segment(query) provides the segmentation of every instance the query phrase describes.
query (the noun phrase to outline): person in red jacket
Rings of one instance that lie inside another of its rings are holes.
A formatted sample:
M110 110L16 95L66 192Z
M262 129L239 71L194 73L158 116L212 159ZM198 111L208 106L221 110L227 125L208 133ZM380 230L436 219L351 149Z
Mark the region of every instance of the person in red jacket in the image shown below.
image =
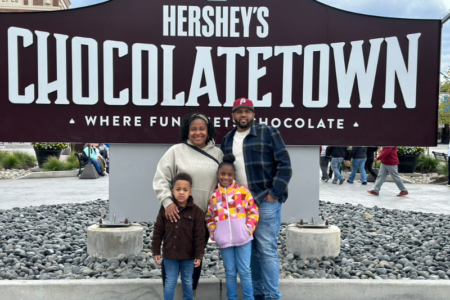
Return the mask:
M398 172L398 166L399 162L397 154L397 147L383 147L380 156L373 161L381 160L381 165L378 176L376 180L374 190L368 191L369 194L373 195L378 196L381 188L388 174L392 177L397 186L401 190L397 197L403 197L409 194Z

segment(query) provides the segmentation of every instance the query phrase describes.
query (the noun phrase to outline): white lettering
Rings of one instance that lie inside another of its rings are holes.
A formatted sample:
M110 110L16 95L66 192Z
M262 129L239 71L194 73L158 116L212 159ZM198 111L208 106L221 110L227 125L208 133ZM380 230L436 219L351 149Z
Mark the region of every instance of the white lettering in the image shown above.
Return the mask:
M142 44L138 43L133 45L132 50L132 76L133 98L132 100L135 105L142 106L153 106L157 104L158 98L158 50L156 46L149 44ZM143 99L142 76L142 58L143 52L148 52L148 99ZM170 85L170 98L172 98L172 88Z
M34 92L34 83L26 87L24 95L19 95L19 69L18 46L18 38L21 37L23 38L23 47L30 47L33 43L33 36L32 32L26 29L19 28L15 27L10 27L8 30L8 68L9 90L9 99L11 103L18 104L30 104L34 101L35 97Z
M418 40L422 33L417 33L406 35L409 41L408 60L408 71L406 68L405 62L399 45L397 37L390 37L385 39L387 43L387 56L386 79L385 103L382 107L386 109L393 109L397 107L394 101L395 91L395 75L397 75L398 82L407 108L412 109L416 107L417 79L418 53Z
M88 126L93 125L91 126L95 126L96 122L97 116L91 117L93 116L85 116L85 119Z
M309 45L305 47L304 60L304 67L303 90L303 103L305 107L310 108L322 108L327 106L328 102L328 92L329 64L329 46L325 44L319 44L315 45ZM320 52L319 80L319 100L312 100L313 88L313 60L314 52Z
M163 7L163 36L168 36L169 34L169 26L170 28L170 36L175 36L176 34L176 7L172 5L171 7L170 5L170 16L169 13L169 6L165 5Z
M198 97L207 94L210 101L208 106L217 107L222 106L218 98L216 85L211 55L211 47L196 47L197 51L197 55L194 70L193 76L190 89L188 103L187 101L186 106L199 106ZM200 87L203 74L205 74L206 86Z
M182 92L176 95L175 99L173 99L173 51L176 46L170 45L161 45L164 54L163 57L164 66L163 71L163 101L160 106L184 106L185 98L185 94L186 93Z
M269 11L267 7L261 7L258 9L257 16L259 23L260 21L261 26L257 26L257 36L261 38L265 38L268 36L269 32L269 26L265 18L269 16Z
M293 54L302 55L302 45L297 45L295 46L276 46L275 49L274 55L277 56L280 54L284 54L283 57L283 84L282 103L279 107L294 107L292 100L292 88L293 58Z
M345 43L335 43L330 45L333 49L336 68L336 75L339 97L339 108L351 108L350 100L354 86L355 78L356 77L358 81L358 85L360 100L359 108L371 108L372 106L371 102L373 93L374 84L381 44L384 38L370 40L371 48L366 71L362 45L363 45L364 41L357 41L351 42L352 48L348 64L347 71L346 70L343 50Z
M38 98L36 102L38 104L52 104L48 97L49 94L56 91L58 96L54 104L61 104L65 105L69 104L69 100L67 98L67 72L66 68L67 64L66 51L66 43L68 36L66 35L54 34L57 42L57 80L51 83L48 82L48 52L47 39L50 34L48 32L36 31L35 32L38 38Z
M303 119L299 118L297 120L296 118L295 125L297 128L303 128L305 124L305 121ZM301 122L301 125L298 123Z
M232 107L235 99L236 72L236 55L245 56L245 47L218 47L218 56L226 55L226 101L224 105L226 107Z
M122 90L119 94L119 98L114 98L114 70L113 49L118 49L118 56L123 57L128 54L128 46L125 42L109 41L105 41L103 46L104 54L104 64L103 62L104 70L104 102L108 105L124 105L128 104L129 100L129 88Z
M272 93L268 93L263 96L262 100L258 99L258 80L266 75L266 67L258 68L258 62L259 54L263 54L263 59L266 60L272 56L272 47L248 47L247 49L249 53L249 60L248 83L248 96L253 102L255 107L271 107L272 101Z
M73 103L80 105L95 105L98 101L99 96L98 95L98 46L96 40L91 38L75 37L72 40L72 81ZM89 94L86 98L82 96L82 46L87 46L88 50L88 54Z

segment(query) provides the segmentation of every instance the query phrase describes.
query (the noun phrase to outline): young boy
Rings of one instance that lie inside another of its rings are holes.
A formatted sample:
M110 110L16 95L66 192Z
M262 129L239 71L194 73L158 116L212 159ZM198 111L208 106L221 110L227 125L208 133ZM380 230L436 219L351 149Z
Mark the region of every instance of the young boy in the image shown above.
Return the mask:
M161 206L154 229L152 245L152 252L157 263L161 265L161 244L164 237L163 251L164 263L166 278L164 293L164 300L170 300L174 299L175 289L180 270L181 275L183 294L183 299L193 299L192 275L195 267L199 266L204 254L205 242L205 237L204 212L194 204L191 195L191 190L192 180L191 176L185 173L179 173L174 179L172 192L174 201L180 212L180 219L176 222L171 222L165 218L165 208Z

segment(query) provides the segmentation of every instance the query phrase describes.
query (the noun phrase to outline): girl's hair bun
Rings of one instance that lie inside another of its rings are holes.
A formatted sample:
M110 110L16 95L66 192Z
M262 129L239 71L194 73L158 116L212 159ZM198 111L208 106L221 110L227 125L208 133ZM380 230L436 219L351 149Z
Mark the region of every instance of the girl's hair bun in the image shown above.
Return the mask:
M234 155L231 153L227 154L223 157L223 162L229 163L233 164L235 161L236 160Z

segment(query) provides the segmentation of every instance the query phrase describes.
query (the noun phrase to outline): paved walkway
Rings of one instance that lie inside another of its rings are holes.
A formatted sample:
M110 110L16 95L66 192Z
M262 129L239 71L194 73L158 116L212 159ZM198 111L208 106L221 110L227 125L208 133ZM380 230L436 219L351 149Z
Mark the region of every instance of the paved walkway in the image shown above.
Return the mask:
M320 200L327 201L334 203L350 203L356 205L360 204L371 207L376 206L391 209L395 209L415 211L430 213L437 213L450 214L450 188L445 185L415 184L404 184L409 191L409 195L405 197L395 197L400 192L394 182L385 182L382 187L379 196L372 196L366 192L374 188L374 183L369 183L365 186L358 183L350 184L345 182L341 185L332 184L331 181L327 183L321 181L320 188Z
M360 204L366 206L377 206L387 208L425 212L450 214L450 187L443 185L411 184L405 185L410 192L408 196L401 198L395 197L399 192L394 182L386 182L383 186L379 197L368 195L367 190L373 189L374 183L369 183L365 186L357 183L353 184L333 185L330 180L328 183L320 182L320 200L336 203L350 203L355 205ZM35 206L45 204L75 203L100 199L109 199L109 178L105 177L94 180L81 180L76 177L72 178L38 179L16 180L0 180L0 209L9 209L15 207ZM430 151L447 152L448 145L438 145L438 147L430 148ZM21 150L33 151L27 145L23 145Z
M365 186L357 183L350 184L346 182L342 185L320 182L320 200L336 203L342 203L361 204L365 206L377 206L386 208L436 213L450 214L450 187L443 185L405 184L410 193L407 197L400 198L396 197L399 191L394 183L388 182L384 184L379 197L368 195L367 190L373 189L373 182ZM100 199L109 199L109 177L103 177L96 180L82 180L75 177L71 178L34 179L14 180L0 180L0 209L9 209L15 207L35 206L45 204L75 203Z
M0 209L9 209L16 207L38 206L43 204L47 205L69 203L75 203L95 200L100 199L105 200L109 199L109 177L105 176L95 180L81 180L77 177L41 179L32 179L0 180Z

